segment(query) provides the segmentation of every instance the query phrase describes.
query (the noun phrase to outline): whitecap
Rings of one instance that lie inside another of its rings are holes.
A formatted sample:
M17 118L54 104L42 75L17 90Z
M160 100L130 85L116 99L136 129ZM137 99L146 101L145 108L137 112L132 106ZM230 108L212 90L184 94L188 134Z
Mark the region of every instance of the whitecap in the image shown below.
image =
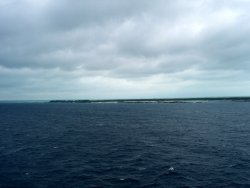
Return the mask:
M174 171L174 167L171 167L167 170L171 172Z

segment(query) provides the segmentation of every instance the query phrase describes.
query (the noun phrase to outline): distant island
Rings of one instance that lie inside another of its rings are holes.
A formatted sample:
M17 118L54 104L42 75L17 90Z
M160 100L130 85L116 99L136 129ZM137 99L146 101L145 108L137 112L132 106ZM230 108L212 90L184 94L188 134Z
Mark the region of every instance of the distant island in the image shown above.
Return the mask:
M205 98L171 98L163 99L165 98L155 99L121 99L93 100L50 100L49 103L201 103L215 101L226 101L245 102L250 102L250 97L207 97Z

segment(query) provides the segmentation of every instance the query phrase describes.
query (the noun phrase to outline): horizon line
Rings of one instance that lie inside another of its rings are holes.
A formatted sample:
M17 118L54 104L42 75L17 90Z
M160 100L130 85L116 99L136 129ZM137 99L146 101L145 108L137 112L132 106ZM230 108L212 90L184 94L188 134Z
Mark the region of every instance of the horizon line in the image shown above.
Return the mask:
M184 100L201 99L235 99L246 98L250 98L250 96L208 96L206 97L179 97L165 98L161 97L151 98L115 98L109 99L105 98L103 99L99 98L93 99L82 98L72 99L67 98L63 99L0 99L0 101L4 102L5 101L17 101L15 102L22 101L31 101L29 102L35 101L39 101L43 102L48 101L85 101L107 101L124 100Z

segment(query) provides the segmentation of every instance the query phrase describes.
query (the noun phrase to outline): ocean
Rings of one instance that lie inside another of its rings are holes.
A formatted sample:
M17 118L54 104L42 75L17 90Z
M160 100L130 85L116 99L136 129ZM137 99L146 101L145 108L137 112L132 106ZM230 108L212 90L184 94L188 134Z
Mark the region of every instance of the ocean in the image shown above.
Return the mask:
M204 103L138 104L119 103L115 104L99 104L41 103L0 103L0 187L7 188L64 188L112 187L116 188L123 187L226 187L250 187L250 102L245 102L216 101Z

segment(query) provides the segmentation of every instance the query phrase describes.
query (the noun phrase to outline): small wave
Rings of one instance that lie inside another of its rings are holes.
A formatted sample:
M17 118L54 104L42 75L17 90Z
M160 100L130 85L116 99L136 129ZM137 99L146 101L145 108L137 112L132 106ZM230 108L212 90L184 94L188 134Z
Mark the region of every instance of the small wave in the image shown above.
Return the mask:
M168 170L169 172L173 172L175 170L174 167L170 167Z
M140 171L146 170L148 168L144 167L138 167L137 169Z

